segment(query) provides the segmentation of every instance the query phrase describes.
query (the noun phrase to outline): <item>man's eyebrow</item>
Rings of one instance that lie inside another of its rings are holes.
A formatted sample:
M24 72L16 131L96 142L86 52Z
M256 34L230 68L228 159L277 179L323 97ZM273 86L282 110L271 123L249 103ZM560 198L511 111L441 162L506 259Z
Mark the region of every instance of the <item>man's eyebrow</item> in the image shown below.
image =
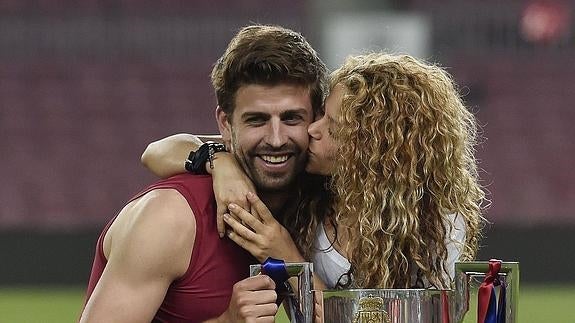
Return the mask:
M293 109L285 111L283 111L280 115L280 117L283 117L293 115L307 115L309 110L302 108L298 109Z
M244 120L255 117L258 118L269 118L269 114L268 114L261 112L246 112L241 115L241 119Z

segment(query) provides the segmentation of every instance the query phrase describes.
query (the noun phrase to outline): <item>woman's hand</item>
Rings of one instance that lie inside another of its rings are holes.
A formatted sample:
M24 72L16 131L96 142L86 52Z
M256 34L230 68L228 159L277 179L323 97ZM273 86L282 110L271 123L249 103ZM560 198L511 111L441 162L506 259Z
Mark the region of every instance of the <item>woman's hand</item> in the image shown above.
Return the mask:
M252 214L244 208L232 203L228 207L230 214L224 214L224 221L233 229L226 235L237 244L249 252L261 262L270 257L281 259L287 262L303 262L304 260L288 232L273 216L264 203L254 194L250 192L246 196L251 206ZM237 219L244 223L242 225Z
M212 172L213 182L213 188L215 196L217 208L217 229L220 237L225 236L225 230L224 213L227 213L229 204L233 203L245 209L250 209L250 204L247 198L247 193L255 191L255 187L248 176L244 172L232 153L226 152L220 152L214 155L214 168L210 169L207 165L208 172Z

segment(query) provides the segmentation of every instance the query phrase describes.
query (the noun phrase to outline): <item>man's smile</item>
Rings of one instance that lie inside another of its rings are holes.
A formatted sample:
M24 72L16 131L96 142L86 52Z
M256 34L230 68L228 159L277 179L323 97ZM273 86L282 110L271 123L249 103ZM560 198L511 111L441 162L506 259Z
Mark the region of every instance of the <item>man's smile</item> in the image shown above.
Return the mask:
M260 155L258 156L266 162L272 164L279 164L283 163L287 161L291 155L287 154L283 155Z

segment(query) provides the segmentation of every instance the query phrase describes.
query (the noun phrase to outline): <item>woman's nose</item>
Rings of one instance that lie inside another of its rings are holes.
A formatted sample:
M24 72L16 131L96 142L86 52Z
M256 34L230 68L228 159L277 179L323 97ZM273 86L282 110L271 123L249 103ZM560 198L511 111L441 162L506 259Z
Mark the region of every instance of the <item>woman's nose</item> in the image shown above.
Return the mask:
M311 137L315 139L319 139L320 135L319 126L321 119L319 119L315 121L308 126L308 133Z

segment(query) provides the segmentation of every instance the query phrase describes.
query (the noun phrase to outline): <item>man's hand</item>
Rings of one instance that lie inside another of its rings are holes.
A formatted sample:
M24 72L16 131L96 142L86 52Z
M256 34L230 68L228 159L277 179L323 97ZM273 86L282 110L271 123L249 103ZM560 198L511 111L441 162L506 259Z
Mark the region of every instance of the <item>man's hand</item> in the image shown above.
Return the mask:
M234 203L248 210L250 205L246 197L249 192L254 192L255 188L248 176L244 172L232 153L220 152L215 155L214 162L214 170L207 170L212 173L213 179L213 186L217 207L217 229L221 238L225 233L225 224L223 216L228 210L229 203Z
M259 323L274 322L278 307L276 303L277 295L275 291L275 284L269 276L263 275L258 275L241 280L234 285L232 295L228 309L218 318L218 322L243 322L250 323L255 322Z

